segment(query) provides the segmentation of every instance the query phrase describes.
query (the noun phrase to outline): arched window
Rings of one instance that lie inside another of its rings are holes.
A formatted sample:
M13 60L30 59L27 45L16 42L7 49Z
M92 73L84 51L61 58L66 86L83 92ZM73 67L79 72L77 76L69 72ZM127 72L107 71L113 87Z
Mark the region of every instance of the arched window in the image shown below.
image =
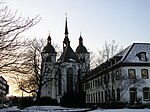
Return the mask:
M67 91L68 93L72 93L73 91L73 73L72 68L68 68L67 71Z
M116 91L117 91L117 101L120 101L120 89L118 87Z
M112 99L115 100L115 91L116 90L112 89Z
M61 80L62 80L61 70L59 68L58 73L58 94L61 95L62 93L62 84Z

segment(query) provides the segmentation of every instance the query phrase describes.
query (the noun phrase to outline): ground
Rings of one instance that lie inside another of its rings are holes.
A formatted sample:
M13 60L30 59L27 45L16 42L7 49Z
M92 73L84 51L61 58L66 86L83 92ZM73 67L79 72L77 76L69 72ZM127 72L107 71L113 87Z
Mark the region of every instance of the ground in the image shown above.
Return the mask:
M73 112L78 111L78 112L86 109L81 109L69 108L65 108L57 106L34 106L32 107L26 108L22 110L17 109L16 107L12 107L8 108L0 109L0 112L64 112L62 111L67 112L71 112L75 111ZM150 112L150 109L96 109L98 110L88 111L89 112Z

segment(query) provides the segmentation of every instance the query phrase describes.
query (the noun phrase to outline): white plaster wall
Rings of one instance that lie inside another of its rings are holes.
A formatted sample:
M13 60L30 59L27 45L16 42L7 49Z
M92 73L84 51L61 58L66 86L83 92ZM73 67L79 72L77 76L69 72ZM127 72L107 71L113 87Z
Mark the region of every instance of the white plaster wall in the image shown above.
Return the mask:
M131 66L133 67L123 67L122 70L125 70L128 76L128 69L135 69L136 75L137 76L141 79L145 81L145 84L142 85L138 88L141 90L142 90L143 87L150 87L150 67L145 66L147 67L140 66L142 67ZM142 79L141 74L141 69L148 69L149 77L148 79ZM124 100L125 98L128 102L130 99L129 89L128 87L128 92L127 90L123 97ZM137 90L137 95L138 97L142 97L143 99L143 92L142 91L138 91ZM130 87L134 87L132 85Z

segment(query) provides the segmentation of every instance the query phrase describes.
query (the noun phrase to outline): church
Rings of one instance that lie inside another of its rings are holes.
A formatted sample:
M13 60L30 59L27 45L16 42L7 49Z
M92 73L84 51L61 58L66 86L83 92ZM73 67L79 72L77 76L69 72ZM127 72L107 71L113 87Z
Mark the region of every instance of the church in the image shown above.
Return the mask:
M79 38L79 44L75 51L72 49L69 38L68 34L67 17L65 23L65 30L63 44L63 51L61 55L57 60L57 52L51 43L51 39L50 34L47 39L47 44L44 48L41 54L42 58L41 74L46 74L48 75L43 75L45 80L49 79L42 89L41 97L47 96L57 100L59 103L66 94L74 103L73 94L75 93L80 93L82 90L85 95L79 94L79 101L83 97L85 97L85 104L101 104L107 102L112 102L112 101L136 104L140 100L144 104L150 104L150 80L149 76L150 70L150 43L134 43L121 51L109 59L92 70L90 70L90 54L87 50L83 43L83 39L80 33Z
M68 33L67 18L66 16L65 24L65 28L63 44L63 51L61 55L58 59L56 58L57 52L53 46L51 42L51 39L50 34L47 39L47 44L44 48L41 54L42 58L42 67L41 65L42 70L41 74L47 73L46 77L52 80L50 81L43 86L42 90L41 97L46 96L56 99L60 102L60 100L64 94L70 94L75 93L79 91L81 87L80 82L81 81L83 76L89 72L90 68L90 54L87 50L85 46L83 44L83 39L81 35L81 33L79 37L79 44L76 49L75 51L72 49L69 38Z

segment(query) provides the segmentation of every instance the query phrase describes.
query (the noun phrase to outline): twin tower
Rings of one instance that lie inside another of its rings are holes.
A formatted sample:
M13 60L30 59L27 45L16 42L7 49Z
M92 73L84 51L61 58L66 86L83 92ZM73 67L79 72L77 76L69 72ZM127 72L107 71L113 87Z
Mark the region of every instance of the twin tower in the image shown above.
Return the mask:
M66 17L65 24L65 35L63 43L63 51L60 57L56 60L56 57L57 53L55 49L52 45L51 42L51 38L49 34L47 41L47 45L44 48L42 54L41 52L42 58L42 70L41 75L46 78L44 78L45 82L46 82L42 89L41 97L42 96L47 96L57 100L60 101L60 98L65 94L72 94L72 93L80 91L81 85L81 81L83 76L87 74L88 71L89 73L90 67L90 54L87 50L85 46L83 44L83 40L81 36L81 34L79 38L79 44L75 52L73 50L70 45L70 41L68 36L69 32L68 34L67 18Z

